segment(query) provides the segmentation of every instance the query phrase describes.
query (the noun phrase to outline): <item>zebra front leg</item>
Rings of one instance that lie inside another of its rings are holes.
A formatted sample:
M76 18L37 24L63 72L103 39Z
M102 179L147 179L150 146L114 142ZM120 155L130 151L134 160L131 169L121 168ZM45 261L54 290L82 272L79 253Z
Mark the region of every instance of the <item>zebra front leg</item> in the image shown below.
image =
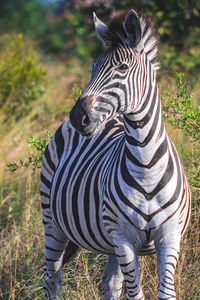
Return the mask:
M46 299L51 300L56 299L56 295L58 294L60 286L60 284L62 280L62 267L63 255L65 251L67 244L68 241L66 237L60 229L52 222L45 225L45 252L46 260L45 273L44 280L45 278L44 286L44 290Z
M116 256L115 255L112 255L108 256L107 264L103 279L102 280L102 286L104 297L105 300L116 300L120 299L121 291L124 278Z
M113 243L115 248L115 252L124 277L125 285L126 283L127 295L127 299L130 300L144 300L144 296L142 290L140 286L139 277L139 269L137 257L134 247L123 235L116 232L113 237Z
M174 284L174 275L176 267L178 261L180 244L180 236L175 234L172 234L160 242L156 243L157 258L158 272L160 282L158 295L158 299L161 300L175 300L176 296Z

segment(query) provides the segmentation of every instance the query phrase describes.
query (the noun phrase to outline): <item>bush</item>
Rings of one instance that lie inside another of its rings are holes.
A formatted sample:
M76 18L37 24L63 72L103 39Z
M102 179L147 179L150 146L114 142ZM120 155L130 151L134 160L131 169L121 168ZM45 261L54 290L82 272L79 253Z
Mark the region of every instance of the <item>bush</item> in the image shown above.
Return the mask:
M178 85L176 95L172 95L170 92L166 94L167 98L163 101L164 103L163 107L165 112L164 116L167 121L172 127L180 130L189 137L191 143L192 157L189 153L185 153L184 148L181 154L183 159L183 162L189 182L190 182L191 190L196 193L200 188L200 143L199 145L200 137L200 107L192 101L192 97L187 87L187 83L184 79L183 74L177 74L177 79Z
M9 37L5 54L1 57L0 64L0 108L4 115L4 120L9 121L15 120L25 116L30 109L30 105L31 101L36 99L44 92L45 88L45 79L46 71L39 66L39 61L38 57L31 47L26 48L22 34L14 35Z
M14 172L21 168L22 167L28 169L32 169L33 173L35 173L36 169L41 168L41 164L43 156L44 153L48 143L48 141L52 136L52 135L48 130L46 133L47 137L48 136L47 140L46 140L42 138L33 137L33 134L28 141L27 147L28 146L32 148L33 152L31 152L26 156L25 160L20 159L18 163L11 163L11 162L7 164L8 167L10 172Z

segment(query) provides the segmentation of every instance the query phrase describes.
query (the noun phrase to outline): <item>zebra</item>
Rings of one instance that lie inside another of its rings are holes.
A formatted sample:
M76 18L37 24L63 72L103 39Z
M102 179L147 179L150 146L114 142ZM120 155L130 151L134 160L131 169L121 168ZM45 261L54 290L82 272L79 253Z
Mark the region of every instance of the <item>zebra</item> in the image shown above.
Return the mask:
M104 299L120 299L123 281L126 283L127 299L141 300L145 299L139 280L138 256L156 254L159 279L158 299L176 299L174 284L174 275L179 255L180 241L189 223L191 201L188 183L175 147L166 132L162 114L161 102L156 81L156 73L159 68L158 57L158 45L159 39L149 18L132 10L127 13L114 13L109 26L105 25L94 13L94 22L97 35L105 47L105 52L93 61L91 79L71 110L69 119L60 126L48 144L43 158L41 174L41 190L43 221L45 233L45 252L46 260L44 290L47 299L56 299L62 279L62 266L74 258L81 248L108 255L107 265L102 282Z

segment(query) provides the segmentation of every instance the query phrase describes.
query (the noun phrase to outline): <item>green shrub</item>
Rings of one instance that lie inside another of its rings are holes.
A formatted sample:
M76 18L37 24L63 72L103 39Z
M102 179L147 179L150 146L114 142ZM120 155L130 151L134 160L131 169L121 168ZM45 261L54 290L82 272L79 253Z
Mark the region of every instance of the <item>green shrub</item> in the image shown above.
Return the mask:
M172 95L171 93L166 93L166 99L163 99L163 108L165 113L164 116L167 122L174 128L181 130L184 134L188 136L191 144L192 155L185 152L182 146L182 153L183 163L190 183L191 189L195 191L200 189L200 126L200 107L192 101L192 97L187 87L187 83L184 79L183 74L177 74L177 79L178 85L176 95Z
M25 116L30 109L30 105L31 101L36 99L44 92L45 86L45 79L46 71L39 66L39 61L38 57L31 47L27 49L25 44L23 38L22 34L10 36L5 54L1 57L0 64L0 108L4 115L4 120L9 121L15 120Z
M200 50L198 45L190 45L192 46L187 49L187 52L185 49L177 51L176 47L173 44L172 46L168 44L161 44L160 47L160 57L161 69L167 71L169 74L173 75L175 71L180 71L184 70L185 73L189 75L190 79L190 80L195 81L199 78L198 77L200 66Z
M32 134L28 142L27 146L32 147L30 148L34 151L28 154L24 160L20 159L18 163L11 163L11 162L7 164L9 171L13 172L18 170L20 167L32 169L34 173L37 170L35 169L41 168L41 166L42 158L49 140L52 136L52 135L48 130L46 133L48 137L48 139L46 140L42 138L33 137Z

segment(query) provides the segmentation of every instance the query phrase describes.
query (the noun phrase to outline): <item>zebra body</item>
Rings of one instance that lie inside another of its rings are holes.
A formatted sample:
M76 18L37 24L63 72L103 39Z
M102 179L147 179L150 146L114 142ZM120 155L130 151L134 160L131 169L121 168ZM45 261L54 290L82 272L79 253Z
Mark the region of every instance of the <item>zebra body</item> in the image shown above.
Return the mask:
M46 256L47 260L45 290L47 299L54 299L59 289L64 251L69 251L67 262L80 246L92 251L109 254L109 259L102 284L105 299L119 299L122 287L122 281L125 280L127 291L127 299L144 299L139 280L137 255L157 254L160 284L158 299L175 299L174 282L174 274L178 257L180 240L188 224L190 209L190 199L188 183L174 146L166 132L162 117L161 103L156 82L157 54L155 38L151 26L131 10L123 22L123 28L116 24L117 30L109 29L95 16L96 33L108 49L103 55L94 61L91 80L70 113L70 119L59 128L48 145L44 155L41 179L41 192L46 242ZM135 27L133 37L131 34Z

